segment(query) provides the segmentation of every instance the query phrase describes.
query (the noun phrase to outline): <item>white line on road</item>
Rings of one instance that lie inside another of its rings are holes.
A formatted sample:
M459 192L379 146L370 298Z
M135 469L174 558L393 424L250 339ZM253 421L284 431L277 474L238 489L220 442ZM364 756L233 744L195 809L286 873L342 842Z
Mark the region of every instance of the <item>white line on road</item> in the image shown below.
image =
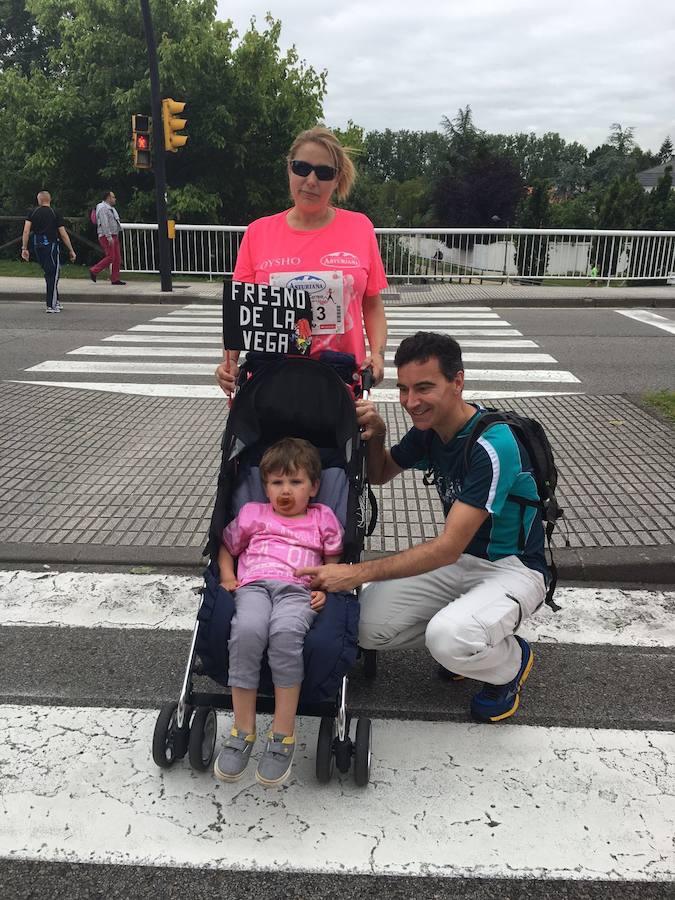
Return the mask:
M513 399L546 396L565 396L574 395L579 396L582 392L535 390L505 390L484 388L484 389L469 390L465 388L461 396L466 400ZM371 395L371 399L376 403L400 403L399 389L383 388L376 388Z
M485 339L481 340L463 339L460 341L462 349L467 347L476 348L499 348L506 349L529 348L537 348L538 344L534 341L525 339L521 340L516 339L498 340L503 336L500 331L493 340ZM387 341L387 349L395 350L400 346L400 341Z
M455 334L455 328L470 328L475 325L479 328L511 328L510 323L501 319L497 319L487 322L482 319L457 319L457 321L452 323L452 327L448 326L435 326L433 330L438 334ZM398 328L394 324L394 328L387 328L388 334L411 334L411 328Z
M465 369L465 381L493 381L498 383L505 382L556 382L579 383L579 379L570 372L561 370L485 369ZM385 368L384 378L397 379L397 368Z
M213 377L213 367L212 363L132 362L114 362L49 360L24 370L28 372L80 373L85 374L136 374L174 376L204 376ZM465 381L528 382L560 382L577 383L580 381L571 372L559 370L485 369L465 369ZM397 370L394 368L385 368L385 378L397 378Z
M43 386L85 390L134 396L161 397L181 399L205 399L223 401L225 396L222 390L215 384L188 384L103 382L28 381L15 380L15 383L31 384Z
M151 332L161 334L178 333L207 335L208 334L218 334L222 335L222 326L198 325L194 326L184 325L154 325L143 324L134 326L129 329L130 332Z
M441 322L446 321L451 324L454 319L461 318L484 319L498 319L500 314L492 312L475 312L469 313L462 310L461 311L437 313L432 312L418 313L402 313L388 309L385 310L387 321L393 323L399 322L406 325L409 322L426 321Z
M224 394L216 384L190 384L102 382L29 381L13 380L17 383L115 393L126 395L191 399L204 399L223 400ZM485 388L481 390L463 390L463 397L468 400L480 400L535 397L544 396L566 396L576 392L564 391L532 390L505 390ZM377 388L370 395L375 403L400 403L399 393L397 389Z
M210 325L161 325L141 324L130 327L129 332L146 332L158 334L199 334L203 335L216 334L222 335L222 327ZM439 333L445 333L455 337L464 336L484 337L489 336L501 337L514 336L521 337L522 333L518 330L505 327L509 324L505 322L490 323L490 327L471 328L472 323L463 324L461 329L456 327L452 329L435 329ZM407 336L412 332L409 330L395 329L389 331L389 336ZM495 327L501 328L500 332L494 331ZM489 323L477 323L486 326Z
M222 348L222 340L216 337L174 334L156 335L150 334L146 335L132 334L118 334L103 338L103 342L136 343L166 343L207 344L216 347Z
M199 603L195 590L202 584L202 578L162 574L134 575L126 573L32 572L21 570L0 571L0 622L5 626L101 627L192 630ZM658 591L560 587L556 592L556 600L562 608L557 614L545 606L523 624L519 633L536 642L675 648L675 621L671 615L675 603L675 591Z
M209 358L216 362L222 359L222 351L215 349L180 347L102 346L85 346L69 351L67 355L101 356L112 357L196 357ZM540 353L482 353L464 352L463 357L464 361L473 362L518 363L534 364L543 363L556 363L555 359L548 354Z
M656 327L672 334L675 334L675 322L652 312L644 310L624 310L616 309L614 311L621 315L631 318L642 323Z
M662 731L632 731L505 725L490 728L476 724L374 720L372 786L359 789L350 773L319 786L314 775L317 719L298 719L298 743L291 778L282 790L267 792L254 781L255 759L237 785L220 784L210 773L193 773L185 759L168 771L157 768L149 757L156 710L0 705L0 773L3 804L0 855L5 858L112 864L274 871L539 879L672 881L673 877L672 835L675 831L675 771L670 763L675 753L675 734ZM220 744L229 717L219 716Z

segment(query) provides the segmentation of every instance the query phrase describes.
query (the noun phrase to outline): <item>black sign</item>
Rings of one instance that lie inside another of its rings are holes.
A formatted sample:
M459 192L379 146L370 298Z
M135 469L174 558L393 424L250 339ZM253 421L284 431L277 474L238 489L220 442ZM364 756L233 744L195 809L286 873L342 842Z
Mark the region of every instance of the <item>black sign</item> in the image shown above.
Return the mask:
M225 349L249 350L272 353L307 354L310 348L312 315L310 298L308 292L280 287L272 287L268 285L233 282L223 286L223 339Z

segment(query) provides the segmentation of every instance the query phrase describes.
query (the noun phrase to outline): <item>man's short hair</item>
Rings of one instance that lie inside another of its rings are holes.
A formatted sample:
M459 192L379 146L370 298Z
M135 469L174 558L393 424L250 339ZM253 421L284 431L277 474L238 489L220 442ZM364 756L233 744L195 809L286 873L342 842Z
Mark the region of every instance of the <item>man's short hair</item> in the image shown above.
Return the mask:
M282 439L268 448L263 455L260 464L260 473L262 481L266 482L270 476L280 472L285 475L293 475L301 470L305 472L313 484L320 481L322 472L321 461L318 451L311 443L303 439L287 437Z
M112 188L107 190L105 190L102 197L102 201L106 201L113 192Z
M51 196L49 191L42 189L37 194L37 200L40 204L43 200L47 200L51 201Z
M457 373L464 370L460 346L458 342L448 335L431 332L418 331L417 333L404 339L395 353L394 363L397 368L412 362L423 363L428 361L432 357L437 359L442 373L448 380L453 380Z

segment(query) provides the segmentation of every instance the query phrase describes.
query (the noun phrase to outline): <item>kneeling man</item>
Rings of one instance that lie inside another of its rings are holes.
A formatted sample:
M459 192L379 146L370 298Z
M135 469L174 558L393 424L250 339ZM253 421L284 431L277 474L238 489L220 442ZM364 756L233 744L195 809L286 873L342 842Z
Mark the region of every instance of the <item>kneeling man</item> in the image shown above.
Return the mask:
M522 622L543 604L549 575L544 552L544 530L539 508L518 503L513 497L538 500L536 484L528 455L507 424L496 424L486 429L473 446L467 464L465 460L466 439L484 410L463 400L464 373L460 345L449 336L420 331L402 342L395 355L401 404L412 420L412 429L391 449L385 448L386 426L372 401L358 401L357 414L369 444L369 477L373 484L385 484L408 468L424 469L437 487L447 520L440 536L390 557L349 565L328 565L300 571L314 575L313 587L327 591L348 590L362 584L359 644L365 649L426 649L456 679L467 677L486 682L470 703L474 719L495 723L516 713L522 686L531 671L534 655L526 640L514 634Z

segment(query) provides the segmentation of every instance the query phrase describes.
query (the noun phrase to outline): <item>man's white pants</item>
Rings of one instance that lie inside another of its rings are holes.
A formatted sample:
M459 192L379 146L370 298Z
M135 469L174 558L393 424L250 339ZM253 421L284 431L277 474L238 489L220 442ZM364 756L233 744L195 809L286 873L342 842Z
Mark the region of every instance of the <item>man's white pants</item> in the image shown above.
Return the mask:
M364 585L360 595L361 605L359 644L363 649L418 649L426 647L436 661L452 672L493 684L504 684L515 678L521 664L522 652L513 635L523 620L531 615L544 601L546 589L542 574L525 566L515 555L496 561L489 561L463 553L456 563L422 575Z

